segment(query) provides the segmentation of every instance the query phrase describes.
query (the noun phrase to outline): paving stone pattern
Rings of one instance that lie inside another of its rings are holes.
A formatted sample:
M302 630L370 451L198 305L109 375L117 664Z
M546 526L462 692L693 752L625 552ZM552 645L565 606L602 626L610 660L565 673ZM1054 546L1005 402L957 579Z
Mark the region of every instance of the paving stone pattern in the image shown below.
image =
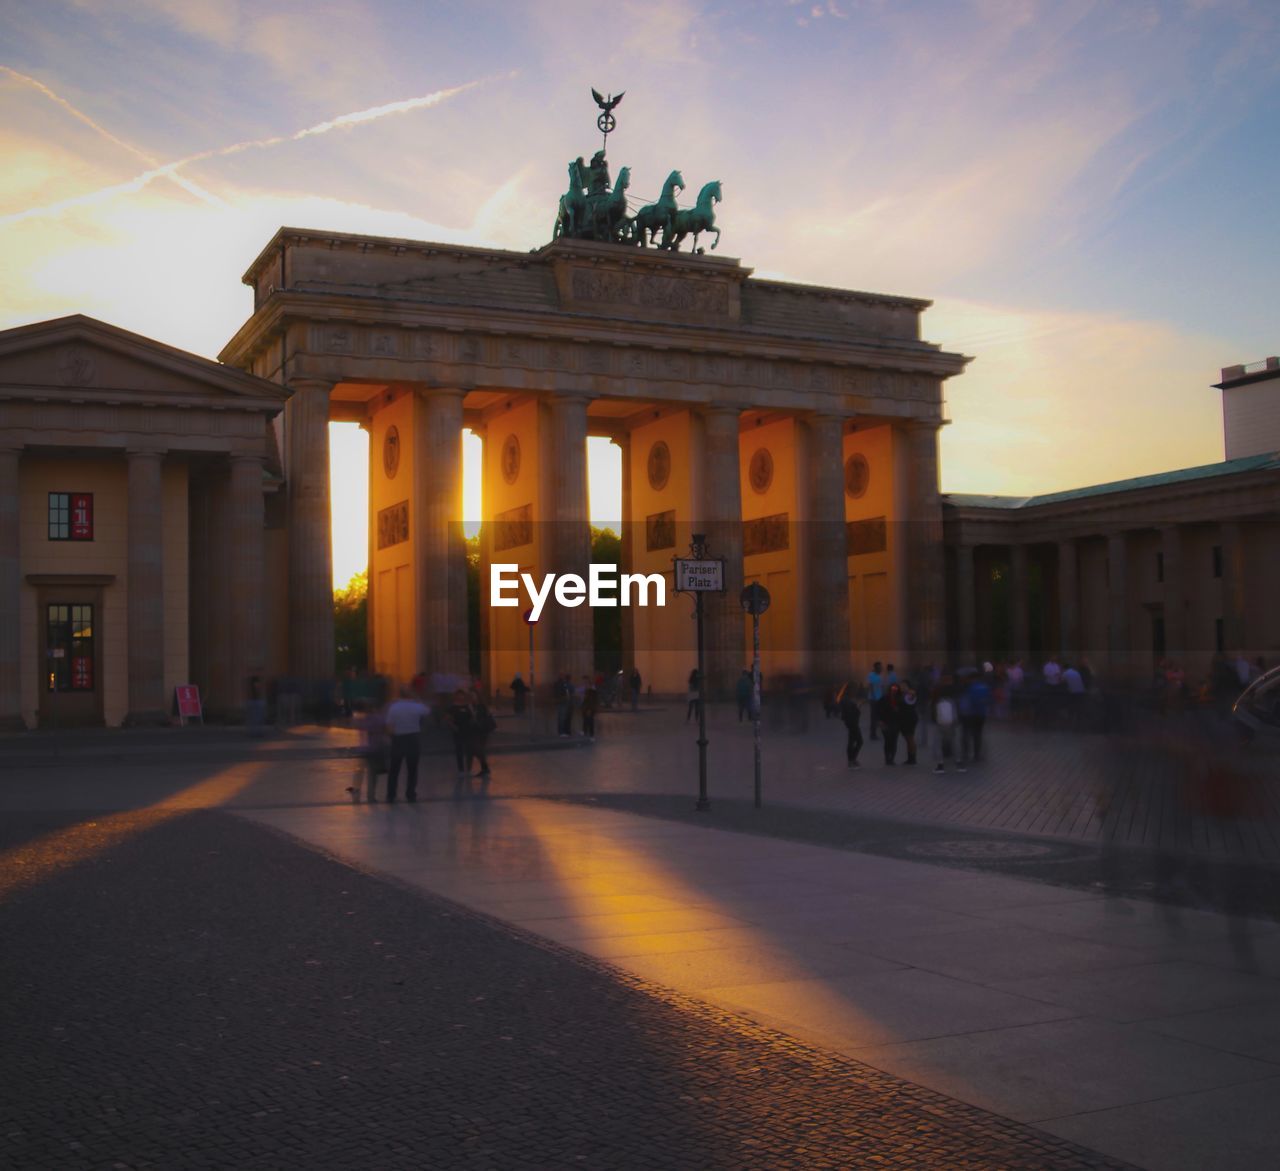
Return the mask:
M0 1020L7 1058L0 1088L0 1166L25 1169L146 1168L709 1168L1117 1168L1125 1165L849 1061L828 1055L452 906L365 875L222 813L199 812L165 822L0 903ZM72 820L48 813L5 820L0 849Z

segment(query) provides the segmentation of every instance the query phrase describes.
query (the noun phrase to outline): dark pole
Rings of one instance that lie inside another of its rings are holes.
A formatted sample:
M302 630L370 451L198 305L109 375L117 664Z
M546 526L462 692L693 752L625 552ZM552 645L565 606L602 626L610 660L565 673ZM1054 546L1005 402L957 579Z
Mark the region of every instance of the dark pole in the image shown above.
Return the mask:
M699 751L699 796L696 806L696 811L709 811L709 803L707 795L707 744L705 708L705 685L703 619L703 594L700 590L696 595L695 611L696 615L697 665L698 677L698 715L699 737L697 742Z
M754 807L760 809L762 802L762 772L760 727L761 705L760 638L760 614L754 608L752 612L753 634L753 689L752 702L754 762Z

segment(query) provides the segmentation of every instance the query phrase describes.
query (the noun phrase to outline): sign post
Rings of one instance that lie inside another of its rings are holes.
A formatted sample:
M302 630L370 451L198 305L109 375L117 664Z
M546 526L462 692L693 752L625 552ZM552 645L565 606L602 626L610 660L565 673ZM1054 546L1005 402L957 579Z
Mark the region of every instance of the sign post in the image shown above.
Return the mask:
M533 616L532 608L527 608L523 613L523 618L528 628L529 645L529 733L532 739L535 734L535 713L536 689L534 639L534 631L537 621Z
M754 807L760 809L762 802L762 764L760 728L761 706L760 640L759 633L760 617L769 607L771 600L768 590L758 583L751 583L744 588L740 596L741 605L752 617L753 641L753 667L752 715L754 750Z
M697 662L697 698L699 737L697 742L699 751L699 795L695 808L701 812L709 811L709 801L707 795L707 738L706 734L703 593L724 591L724 560L707 558L705 534L693 534L690 550L691 558L675 558L676 592L694 592L695 607Z

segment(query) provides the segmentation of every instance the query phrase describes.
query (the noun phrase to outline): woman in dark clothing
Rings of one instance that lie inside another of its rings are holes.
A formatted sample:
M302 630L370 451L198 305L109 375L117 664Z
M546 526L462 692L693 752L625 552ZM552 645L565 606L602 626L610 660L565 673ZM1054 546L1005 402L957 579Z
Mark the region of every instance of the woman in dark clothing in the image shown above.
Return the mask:
M859 768L858 756L864 743L860 727L860 709L856 699L856 685L848 682L841 690L836 699L836 705L839 715L847 730L847 740L846 751L848 766L851 770Z
M491 712L475 691L469 696L470 724L466 737L466 770L469 774L472 761L478 761L480 767L477 775L483 778L490 777L490 770L487 758L487 740L497 724Z
M875 707L874 718L883 736L886 765L892 766L896 764L895 760L903 707L901 686L895 683L890 685Z
M899 728L905 742L907 757L904 764L914 766L917 762L917 748L915 736L919 720L916 691L908 690L902 695L902 705L899 711Z
M451 732L458 774L463 777L470 772L471 745L474 720L474 713L466 691L459 689L454 692L452 701L446 712L446 720Z

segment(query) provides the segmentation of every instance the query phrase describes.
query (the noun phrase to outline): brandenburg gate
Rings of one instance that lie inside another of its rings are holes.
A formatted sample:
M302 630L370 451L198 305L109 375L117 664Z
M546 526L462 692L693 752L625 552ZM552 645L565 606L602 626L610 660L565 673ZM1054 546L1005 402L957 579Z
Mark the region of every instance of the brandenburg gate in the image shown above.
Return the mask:
M328 421L356 421L369 433L370 667L403 681L419 670L463 673L467 670L468 616L461 499L462 431L469 427L484 439L482 560L517 564L525 573L587 572L589 545L586 439L605 435L622 448L623 570L667 573L694 531L707 533L712 554L726 559L726 593L711 600L706 638L709 688L724 693L748 660L739 594L744 581L761 580L775 599L764 625L765 673L796 672L814 681L841 678L881 657L902 664L942 660L946 645L938 434L945 420L943 381L962 370L966 359L920 340L919 318L929 301L756 279L738 260L561 236L537 251L525 253L285 228L259 254L244 279L254 290L254 313L221 353L221 360L290 388L280 443L288 485L290 670L322 678L333 666ZM665 608L623 609L624 657L656 691L682 690L693 661L694 632L687 604L673 595ZM540 686L564 670L578 678L592 669L592 612L549 605L534 631ZM529 637L519 609L491 608L481 595L482 672L497 685L528 669Z

